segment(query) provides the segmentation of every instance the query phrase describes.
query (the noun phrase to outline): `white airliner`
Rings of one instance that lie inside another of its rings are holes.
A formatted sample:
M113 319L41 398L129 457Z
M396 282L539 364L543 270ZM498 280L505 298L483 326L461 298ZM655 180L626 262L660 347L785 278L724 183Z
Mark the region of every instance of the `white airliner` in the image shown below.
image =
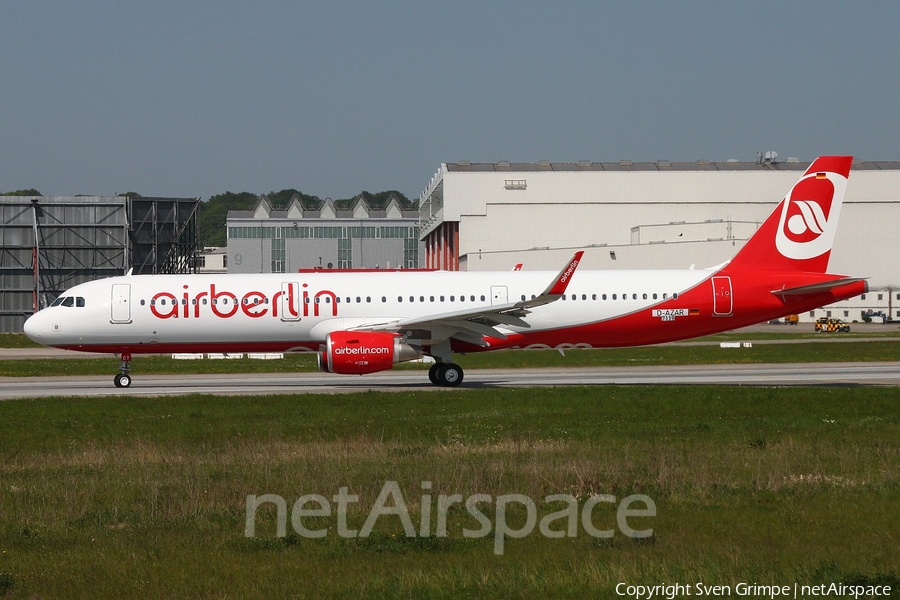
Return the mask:
M584 253L578 251L559 273L531 271L473 272L331 272L243 275L129 275L84 283L72 288L25 322L25 334L36 342L64 349L115 354L122 358L115 384L121 388L131 385L130 366L132 355L183 352L317 351L320 369L331 373L364 374L390 369L395 364L429 355L437 360L428 373L435 385L456 386L463 380L463 370L453 362L453 352L474 352L508 348L590 348L647 345L701 336L802 312L867 292L865 280L826 273L852 157L834 156L818 158L736 256L723 265L705 270L575 271Z

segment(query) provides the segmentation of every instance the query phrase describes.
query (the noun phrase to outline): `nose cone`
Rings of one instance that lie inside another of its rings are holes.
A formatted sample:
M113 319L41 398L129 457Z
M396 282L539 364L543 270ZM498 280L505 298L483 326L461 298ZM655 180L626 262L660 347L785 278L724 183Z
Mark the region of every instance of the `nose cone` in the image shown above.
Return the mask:
M46 344L48 332L47 327L47 318L39 312L33 315L26 320L23 327L23 331L28 338L37 343Z

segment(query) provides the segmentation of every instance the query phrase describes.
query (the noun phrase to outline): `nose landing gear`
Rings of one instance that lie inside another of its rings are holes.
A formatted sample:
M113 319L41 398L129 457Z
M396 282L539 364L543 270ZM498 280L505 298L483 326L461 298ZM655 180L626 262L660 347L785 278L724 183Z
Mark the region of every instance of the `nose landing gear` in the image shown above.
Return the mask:
M120 357L122 362L119 367L120 374L119 374L114 377L114 383L116 387L122 388L126 388L130 387L132 380L130 376L130 363L132 358L130 353L122 353Z

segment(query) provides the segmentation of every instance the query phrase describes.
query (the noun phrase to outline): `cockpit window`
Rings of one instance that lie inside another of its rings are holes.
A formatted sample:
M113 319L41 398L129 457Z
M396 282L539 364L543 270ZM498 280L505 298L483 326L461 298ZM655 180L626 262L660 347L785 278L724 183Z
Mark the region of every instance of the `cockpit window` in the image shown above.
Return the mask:
M85 297L68 297L60 296L49 306L53 307L57 306L72 307L85 307Z

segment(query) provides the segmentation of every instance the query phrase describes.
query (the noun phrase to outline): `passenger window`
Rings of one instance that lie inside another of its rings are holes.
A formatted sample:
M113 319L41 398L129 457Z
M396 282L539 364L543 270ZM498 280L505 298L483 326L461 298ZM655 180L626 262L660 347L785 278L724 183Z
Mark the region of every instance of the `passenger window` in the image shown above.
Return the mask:
M486 299L484 295L481 295L480 298L480 299L483 303Z
M420 302L424 302L425 301L424 296L420 296L419 300ZM432 299L433 301L433 298Z
M381 303L386 303L386 297L383 296L381 300L383 302Z
M678 297L678 293L673 293L672 297L674 298L672 299L677 299Z
M398 302L401 303L403 302L403 300L402 296L398 296Z
M433 296L428 297L430 298L430 302L434 302L435 301L435 297Z
M652 295L652 299L655 300L657 299L657 293L653 293Z
M409 299L410 302L414 302L415 300L414 296L410 296Z
M475 300L475 296L473 295L471 296L470 297L470 301L474 302Z
M612 294L612 300L616 300L617 299L617 295L616 294Z
M444 302L445 300L445 296L441 295L443 296L440 296L440 302Z
M357 303L361 303L361 299L360 297L356 297L356 301Z
M140 305L143 306L145 305L145 300L143 299L140 300Z
M607 296L606 294L602 294L601 298L603 299L601 300L607 300Z
M366 302L369 303L371 302L371 297L366 297Z
M465 301L465 297L466 296L462 295L460 297L460 302L464 302Z
M522 295L521 298L522 301L525 301L526 300L526 296L524 295Z
M645 300L648 299L648 296L645 292L643 295L643 299Z
M632 294L632 298L633 300L637 300L637 294Z

